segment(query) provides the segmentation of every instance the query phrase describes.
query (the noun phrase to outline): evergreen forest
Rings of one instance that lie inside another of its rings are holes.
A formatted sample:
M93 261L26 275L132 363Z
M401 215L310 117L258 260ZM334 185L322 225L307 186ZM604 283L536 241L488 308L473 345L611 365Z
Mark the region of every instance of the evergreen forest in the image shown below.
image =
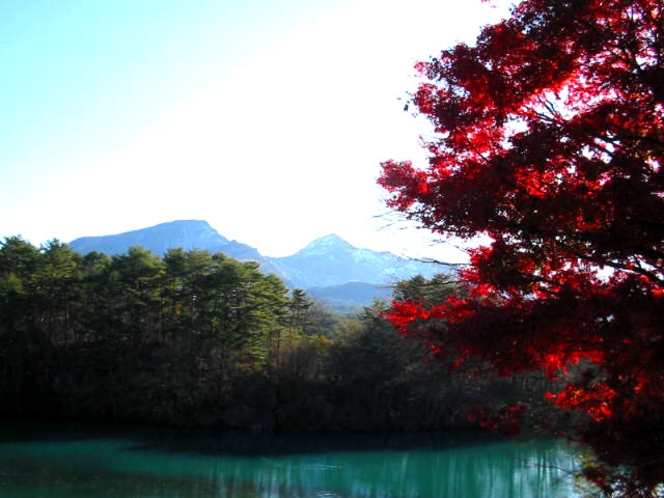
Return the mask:
M412 431L473 428L481 423L476 414L491 412L496 419L507 406L528 405L527 421L532 428L551 430L565 421L554 420L542 394L555 388L553 381L534 373L503 379L482 370L482 365L474 364L445 368L443 355L400 335L384 315L390 310L389 303L378 301L353 316L334 315L300 289L288 289L278 277L261 273L258 263L237 261L220 253L172 248L161 258L138 246L125 253L111 257L98 253L82 255L55 239L38 248L19 237L7 237L0 246L0 413L6 417L31 416L104 422L275 431ZM428 279L418 276L394 284L394 299L435 303L459 288L449 274Z

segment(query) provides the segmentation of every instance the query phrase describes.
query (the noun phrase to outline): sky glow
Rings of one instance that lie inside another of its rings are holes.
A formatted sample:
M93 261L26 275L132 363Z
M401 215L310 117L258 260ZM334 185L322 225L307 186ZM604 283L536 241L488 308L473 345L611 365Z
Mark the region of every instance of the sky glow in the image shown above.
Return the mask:
M0 111L0 237L20 235L37 246L55 237L66 242L81 236L117 233L179 219L205 219L224 236L252 245L268 256L290 255L316 238L334 232L355 245L417 257L424 254L447 260L457 257L442 246L428 247L425 231L405 228L383 205L384 194L376 185L380 162L389 159L423 160L417 136L428 131L426 123L403 111L405 94L417 87L412 64L462 40L472 42L482 26L504 17L508 11L476 0L419 0L397 1L361 0L245 0L138 0L46 0L40 1L0 0Z

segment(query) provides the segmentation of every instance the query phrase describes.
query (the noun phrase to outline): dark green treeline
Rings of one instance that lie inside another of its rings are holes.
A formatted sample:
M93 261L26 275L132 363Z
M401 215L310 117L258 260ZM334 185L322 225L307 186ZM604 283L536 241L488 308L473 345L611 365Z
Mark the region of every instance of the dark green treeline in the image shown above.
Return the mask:
M431 354L417 342L401 338L381 316L387 305L378 302L352 318L337 317L309 299L302 290L289 291L278 277L261 273L257 263L236 261L222 254L174 249L160 258L138 246L112 258L96 252L83 256L55 239L39 249L18 237L10 237L0 245L0 410L7 415L31 414L54 417L73 417L107 421L156 423L233 428L312 430L419 430L467 426L466 415L472 408L528 398L545 388L540 380L469 379L426 364ZM419 277L397 284L395 296L422 300L439 299L454 285L442 276L429 281Z

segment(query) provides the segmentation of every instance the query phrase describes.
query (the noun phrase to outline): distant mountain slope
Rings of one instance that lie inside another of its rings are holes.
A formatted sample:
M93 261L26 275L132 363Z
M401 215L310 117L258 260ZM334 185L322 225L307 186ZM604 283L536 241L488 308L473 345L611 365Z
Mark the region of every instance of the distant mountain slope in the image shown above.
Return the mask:
M303 288L326 303L335 302L345 308L354 301L358 306L369 304L375 298L389 295L388 285L419 274L430 277L438 273L450 273L454 271L450 266L433 264L399 257L391 253L356 248L338 236L333 234L317 239L298 252L290 256L276 258L263 256L257 249L236 241L231 241L221 235L206 222L199 220L180 220L119 234L94 237L84 237L73 240L68 244L75 250L84 254L95 251L111 255L124 253L132 246L139 245L159 255L164 255L170 248L197 249L221 252L240 261L253 260L259 262L264 272L278 274L288 286Z
M331 309L338 312L344 313L356 311L358 307L371 305L376 300L389 300L392 292L392 287L389 285L381 285L362 282L350 282L345 284L325 287L317 287L307 289L308 295L319 300Z

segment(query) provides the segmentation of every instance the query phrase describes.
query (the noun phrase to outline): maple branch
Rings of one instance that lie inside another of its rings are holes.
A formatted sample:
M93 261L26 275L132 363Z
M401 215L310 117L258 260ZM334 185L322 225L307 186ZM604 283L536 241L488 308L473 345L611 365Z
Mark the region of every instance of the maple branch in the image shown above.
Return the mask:
M626 134L624 135L616 135L615 140L618 141L633 141L638 142L640 141L652 144L660 147L664 147L664 141L654 137L648 136L634 135L630 135Z
M656 273L649 271L645 269L640 266L636 267L615 261L606 261L605 264L607 266L614 269L624 271L631 273L635 273L645 277L651 282L660 286L664 285L664 280Z

